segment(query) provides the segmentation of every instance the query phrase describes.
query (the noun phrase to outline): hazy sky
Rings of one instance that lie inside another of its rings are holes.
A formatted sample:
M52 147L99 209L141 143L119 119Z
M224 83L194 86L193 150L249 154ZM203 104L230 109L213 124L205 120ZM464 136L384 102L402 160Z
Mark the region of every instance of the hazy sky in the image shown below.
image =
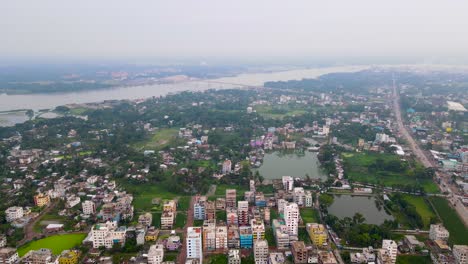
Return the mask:
M98 57L117 58L153 56L182 57L234 57L265 56L280 57L309 56L407 56L411 55L429 57L468 56L468 1L462 0L319 0L288 1L264 0L168 0L164 1L154 0L82 0L74 1L52 0L29 1L17 0L0 2L0 56L15 57Z

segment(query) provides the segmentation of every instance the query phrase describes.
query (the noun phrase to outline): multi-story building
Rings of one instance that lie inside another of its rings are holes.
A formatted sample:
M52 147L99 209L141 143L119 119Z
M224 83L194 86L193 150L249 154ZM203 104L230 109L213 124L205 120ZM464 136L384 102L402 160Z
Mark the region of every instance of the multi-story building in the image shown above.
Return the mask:
M205 220L205 208L207 199L206 196L197 196L194 205L194 219L197 220Z
M240 247L243 248L252 248L253 244L253 239L252 228L249 226L240 226L239 229Z
M113 222L107 221L109 222L94 225L91 230L91 239L93 243L93 248L98 248L102 246L108 248L112 248L114 244L120 244L122 247L125 243L126 235L126 227L118 227L117 222Z
M175 213L177 209L177 205L175 201L173 200L167 200L169 201L165 201L163 205L163 211L167 212L171 212Z
M203 249L207 251L211 251L216 249L216 225L214 221L205 221L203 225Z
M256 191L255 182L254 180L250 180L249 183L249 189L250 191L255 193Z
M298 234L298 230L299 214L300 216L298 205L295 203L290 203L284 206L284 216L285 224L287 229L287 233L291 236L297 236Z
M454 245L453 248L453 253L457 264L468 264L468 245Z
M223 174L227 174L231 173L232 169L232 164L231 160L225 160L223 163L222 168L222 172Z
M236 249L240 248L240 240L239 229L237 225L229 225L228 228L227 232L228 232L227 236L228 240L227 242L228 244L228 248L236 248Z
M82 206L83 214L88 215L92 215L96 213L96 206L94 202L89 200L82 202Z
M18 254L15 248L10 248L6 247L8 248L0 248L0 263L3 264L12 264L17 263L17 262L19 258Z
M146 242L153 241L157 241L159 234L159 230L153 226L148 228L146 233L145 236L145 240Z
M262 192L256 192L255 195L255 206L260 207L266 207L267 203L265 196Z
M187 232L186 243L187 249L186 247L187 253L187 259L194 259L199 261L199 263L203 263L203 253L202 232L202 228L200 227L188 227Z
M174 216L174 212L170 211L164 211L161 215L161 229L172 229L175 217Z
M312 192L310 191L306 191L305 196L305 207L312 207L313 205L313 199Z
M282 176L282 181L284 189L284 190L288 191L292 191L294 186L294 181L293 177L289 176Z
M81 202L81 198L79 196L73 195L69 195L67 198L66 204L66 208L72 208L77 205Z
M254 245L253 247L255 264L268 264L268 260L269 252L268 243L265 239L254 240Z
M429 237L432 241L439 240L447 241L449 237L449 233L447 229L441 224L432 224L431 226L430 224Z
M230 249L228 253L228 264L241 264L241 259L239 250L235 249Z
M318 259L319 263L324 264L338 264L338 262L335 257L333 253L329 251L319 251L318 254Z
M231 207L233 208L236 207L236 200L237 198L236 189L226 189L226 193L225 204L226 208Z
M59 258L59 264L78 264L79 262L80 252L75 250L66 250L62 252Z
M216 198L216 203L215 201L216 207L216 209L219 210L225 210L226 208L226 202L225 198Z
M228 236L227 227L223 225L220 225L216 226L216 249L226 249L228 246Z
M44 193L41 193L34 196L34 201L36 206L41 207L48 205L50 202L50 197L49 195Z
M386 254L383 255L388 255L390 259L392 264L396 263L396 260L398 251L398 247L397 243L393 240L383 240L382 243L382 249L386 251Z
M164 256L164 246L161 244L154 244L156 245L151 245L147 255L148 260L148 264L160 264L163 262Z
M12 222L23 217L24 215L24 211L22 207L18 207L14 206L16 207L9 207L5 212L6 221L8 222Z
M56 262L57 259L53 256L52 252L50 249L42 248L43 249L36 250L32 250L29 252L27 254L24 258L24 262L26 263L33 264L48 264Z
M2 234L0 234L0 248L5 247L6 247L7 243L7 239L6 235Z
M264 208L263 213L263 218L266 224L270 224L271 220L271 212L269 207L265 207L267 208Z
M294 263L302 264L306 264L308 261L308 255L307 253L308 251L303 241L295 241L291 243L291 250L293 255L294 261Z
M252 229L253 239L255 240L264 239L265 237L265 226L263 220L260 218L255 218L250 220L250 225Z
M306 225L306 229L313 244L318 247L326 247L328 243L327 240L328 238L327 231L324 225L316 223L307 223Z
M303 188L301 187L295 187L293 190L293 201L299 205L297 206L305 206L305 192Z
M236 209L232 207L228 207L227 209L226 207L226 214L227 224L230 225L238 225L238 213Z
M152 214L150 213L144 213L138 217L138 223L144 226L148 227L152 225Z
M238 224L241 225L248 225L249 223L249 205L247 201L239 201L238 204Z
M205 220L215 220L216 218L216 209L215 202L211 201L207 201L205 204Z
M287 204L288 202L284 199L278 199L277 202L278 213L281 215L285 214L284 213L284 208Z
M287 233L287 229L284 220L274 219L272 223L273 234L274 234L275 239L277 248L281 250L289 249L290 242L289 238L289 234Z

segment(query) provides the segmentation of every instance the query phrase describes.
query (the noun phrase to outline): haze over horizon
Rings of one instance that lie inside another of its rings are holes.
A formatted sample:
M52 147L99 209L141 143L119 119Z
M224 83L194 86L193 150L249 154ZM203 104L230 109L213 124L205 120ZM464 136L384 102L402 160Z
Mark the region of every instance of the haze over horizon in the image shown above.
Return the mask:
M0 30L2 37L0 44L0 57L10 59L59 59L95 60L104 59L119 60L136 59L144 61L154 58L178 59L183 58L206 58L214 60L281 60L300 61L312 58L338 62L366 60L388 62L448 63L466 63L468 59L466 52L468 41L466 30L468 26L468 2L458 1L415 0L411 1L396 0L387 2L368 0L342 1L296 1L286 3L282 1L213 1L117 1L81 1L73 3L55 0L39 1L5 1L0 4Z

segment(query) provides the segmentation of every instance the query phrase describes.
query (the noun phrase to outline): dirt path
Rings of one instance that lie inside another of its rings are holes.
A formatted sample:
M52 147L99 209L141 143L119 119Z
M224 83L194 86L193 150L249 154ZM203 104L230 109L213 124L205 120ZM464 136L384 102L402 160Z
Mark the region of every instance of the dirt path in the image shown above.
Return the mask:
M39 222L43 215L47 214L49 212L55 207L57 202L56 201L52 201L45 209L41 211L41 212L37 217L33 219L24 227L24 231L25 235L23 239L17 243L19 244L17 245L22 245L29 241L30 241L35 238L37 238L43 235L43 233L36 233L34 230L34 226L35 226L37 222Z
M189 227L193 226L194 218L193 213L193 209L195 201L195 197L193 196L192 195L190 203L189 208L187 211L187 220L185 225L183 229L184 237L182 244L181 250L177 258L177 262L175 263L184 263L186 262L187 252L186 248L187 248L186 244L186 240L185 235L186 237L188 227Z

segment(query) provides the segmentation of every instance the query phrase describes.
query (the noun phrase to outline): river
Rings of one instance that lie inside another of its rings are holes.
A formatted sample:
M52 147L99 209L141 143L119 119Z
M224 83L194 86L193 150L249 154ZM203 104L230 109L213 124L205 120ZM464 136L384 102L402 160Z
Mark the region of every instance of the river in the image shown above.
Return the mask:
M161 84L125 87L68 93L36 94L28 94L14 95L0 94L0 111L7 111L21 109L51 109L57 106L75 103L85 103L100 102L106 100L136 99L147 98L154 96L163 96L169 93L174 93L184 91L201 91L209 89L221 89L236 88L242 85L251 86L261 86L267 81L276 81L297 80L305 78L315 78L324 74L336 72L354 72L369 68L369 66L341 66L337 67L313 68L308 69L294 70L266 73L250 73L242 74L232 77L225 77L216 79L189 81L170 84Z

